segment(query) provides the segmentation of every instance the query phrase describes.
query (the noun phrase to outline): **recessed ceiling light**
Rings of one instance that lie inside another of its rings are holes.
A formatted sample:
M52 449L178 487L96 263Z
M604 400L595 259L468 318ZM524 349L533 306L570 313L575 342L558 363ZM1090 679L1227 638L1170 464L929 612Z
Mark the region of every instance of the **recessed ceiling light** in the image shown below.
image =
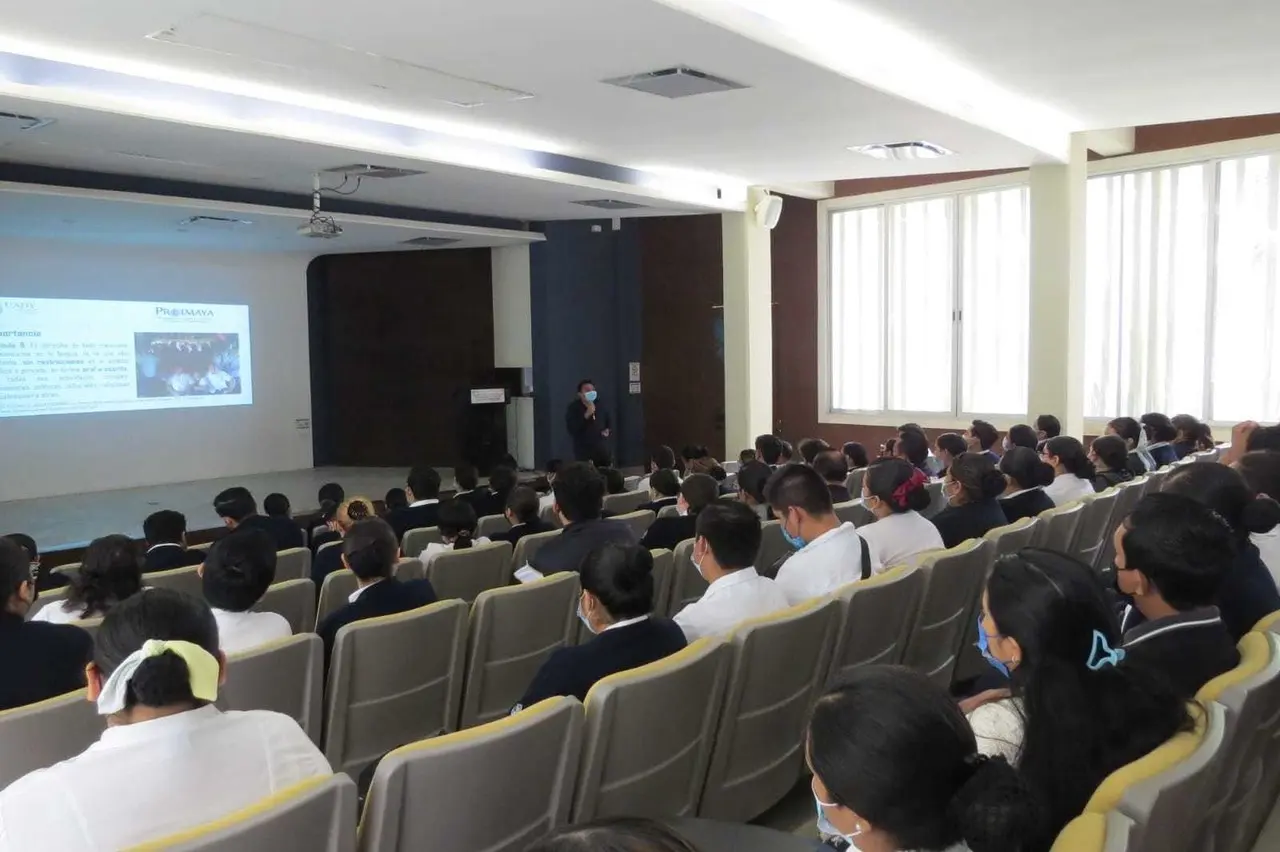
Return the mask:
M910 142L884 143L856 146L850 146L848 150L881 160L902 160L933 159L951 155L955 152L942 146L924 141L914 141Z

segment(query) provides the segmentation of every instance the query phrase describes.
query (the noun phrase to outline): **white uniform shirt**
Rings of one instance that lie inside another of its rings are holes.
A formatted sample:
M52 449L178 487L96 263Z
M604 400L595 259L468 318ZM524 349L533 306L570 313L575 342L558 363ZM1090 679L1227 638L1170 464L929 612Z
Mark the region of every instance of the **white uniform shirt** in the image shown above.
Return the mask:
M285 715L267 711L223 712L209 706L155 720L106 728L100 739L78 756L24 776L0 793L0 852L119 850L215 820L307 779L333 774L328 762L295 721Z
M862 539L852 523L845 523L810 542L783 563L777 576L776 583L792 606L830 593L843 586L861 579L861 557ZM872 574L882 569L873 552L871 558Z
M772 614L788 607L787 598L774 581L760 576L754 568L745 568L725 575L711 584L701 598L682 609L674 618L690 643L704 637L728 634L743 621Z
M870 547L874 566L877 562L879 567L873 568L873 573L880 573L887 569L909 561L915 556L926 551L945 548L943 540L935 525L915 511L892 514L860 528L858 532Z
M218 627L220 648L227 655L248 651L263 645L289 637L293 634L289 622L280 614L273 612L237 612L211 608Z
M987 703L977 708L969 714L968 719L976 738L978 753L989 756L1002 756L1012 765L1016 766L1020 757L1024 735L1024 722L1019 699L1006 698Z
M1045 493L1051 498L1056 506L1062 506L1096 493L1091 479L1085 479L1069 473L1065 473L1056 477L1053 483L1044 488Z
M85 619L81 606L72 607L67 601L62 601L43 606L30 620L61 624L66 624ZM100 613L89 617L91 618L100 617Z
M421 552L417 558L422 562L424 569L431 564L435 557L443 553L451 552L455 549L453 545L440 542L432 542ZM482 536L473 540L473 546L487 545L491 543L490 539Z

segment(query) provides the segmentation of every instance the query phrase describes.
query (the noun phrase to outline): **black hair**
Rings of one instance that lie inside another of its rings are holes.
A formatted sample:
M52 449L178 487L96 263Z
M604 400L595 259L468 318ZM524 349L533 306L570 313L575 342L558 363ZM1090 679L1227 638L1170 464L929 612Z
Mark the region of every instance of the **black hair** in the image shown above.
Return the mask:
M1137 448L1142 432L1141 425L1133 417L1118 417L1108 422L1107 428L1113 430L1120 437L1126 441L1128 449ZM1132 442L1131 447L1128 442Z
M488 486L491 492L503 500L518 483L518 479L515 469L504 465L498 465L491 470L489 477Z
M608 495L622 494L627 492L625 478L622 473L618 469L611 467L598 468L598 473L604 481L605 489Z
M209 550L205 558L202 574L202 589L205 600L213 607L226 611L243 612L250 610L260 599L274 581L277 564L277 554L274 541L268 533L257 528L236 531L215 543Z
M1045 433L1046 439L1056 437L1061 434L1061 425L1060 421L1056 416L1049 414L1042 414L1037 417L1035 423L1036 431Z
M250 491L244 487L238 486L223 490L214 499L213 505L217 514L223 518L229 518L237 522L257 513L257 504Z
M998 431L991 423L981 420L973 420L970 427L969 432L977 439L982 450L990 450L996 443L999 439L999 435Z
M705 445L699 445L687 444L682 447L681 452L681 456L686 462L709 457L710 453L708 449Z
M929 454L929 445L924 433L919 430L907 430L899 433L895 451L917 468L922 467L925 463Z
M135 594L141 589L142 562L137 545L126 536L117 534L101 537L93 541L86 550L80 570L73 574L65 602L80 611L78 619L88 619L104 615L115 605Z
M1251 432L1246 442L1246 451L1280 451L1280 425L1260 426Z
M925 437L927 443L927 436L923 428L919 423L909 422L899 426L897 431L900 433L911 431L916 432Z
M577 392L582 394L583 388L589 385L594 386L594 382L591 378L587 378L579 381L577 385Z
M605 482L595 469L586 463L574 462L564 466L557 475L553 487L555 502L561 514L571 522L576 522L599 519L601 514L605 489Z
M362 580L368 580L390 577L398 558L399 546L395 533L387 522L379 518L374 517L358 520L347 530L343 539L343 554L350 569Z
M1182 466L1166 476L1162 491L1188 496L1207 506L1223 518L1242 540L1253 534L1270 532L1280 524L1280 503L1267 499L1257 499L1257 493L1249 487L1240 472L1226 465L1198 463Z
M829 484L844 485L849 475L848 463L842 451L828 450L818 454L814 459L812 465L813 469Z
M323 501L319 508L319 518L326 524L334 520L340 506L340 504L329 501ZM400 491L403 497L403 489L395 489Z
M766 464L772 466L778 464L782 451L782 441L776 436L767 433L756 438L755 447L758 458Z
M677 497L680 492L680 483L673 469L661 468L650 476L650 488L663 497Z
M751 461L756 461L758 457L755 448L748 448L740 451L739 456L739 463L744 464Z
M144 520L143 525L144 538L149 545L169 543L182 544L187 527L186 516L176 510L161 510L151 514Z
M742 502L717 500L703 508L697 515L696 536L705 539L718 565L725 570L736 570L753 566L758 555L762 537L762 525L756 512Z
M1026 424L1017 424L1009 429L1007 436L1010 444L1015 447L1024 447L1032 450L1036 450L1039 443L1039 439L1035 429Z
M697 852L696 848L674 830L657 820L635 817L612 817L560 828L528 848L525 852Z
M406 483L408 490L412 491L415 500L434 499L438 498L441 485L441 478L439 473L434 467L423 466L412 468L407 477Z
M34 562L38 560L40 555L36 541L31 536L21 533L12 533L4 536L4 538L16 544L25 551L30 562Z
M826 441L818 438L805 438L798 442L797 448L802 458L806 464L812 465L815 458L819 453L829 450L830 447Z
M1014 698L1018 698L1025 728L1018 762L1019 771L1049 815L1044 839L1030 848L1048 848L1057 832L1081 811L1099 784L1113 771L1150 752L1178 732L1192 729L1192 720L1181 697L1157 674L1138 667L1104 665L1094 671L1088 667L1098 633L1115 649L1122 645L1118 621L1099 579L1089 566L1065 554L1034 548L997 558L986 585L986 609L999 634L1016 640L1022 652L1009 680Z
M454 471L454 480L459 490L464 491L470 491L477 488L479 479L478 472L475 466L467 463L463 463L455 466Z
M897 436L886 439L882 446L882 451L878 458L882 459L894 457L896 454L896 447L898 440Z
M375 510L371 501L366 498L358 496L354 496L344 501L338 509L336 516L337 523L344 531L350 529L351 525L362 520L376 516Z
M30 565L31 561L24 548L7 536L0 539L0 610L18 593L22 584L35 582Z
M384 504L388 512L405 508L409 505L405 490L401 488L392 488L387 491L384 497Z
M924 675L906 667L877 665L860 668L825 693L814 706L807 734L809 761L833 803L854 811L892 839L894 848L939 852L962 843L973 852L1002 852L1031 848L1027 841L1044 833L1043 815L1016 771L1004 759L979 756L974 733L953 698Z
M911 511L923 511L929 507L931 500L927 485L929 480L917 467L902 459L889 459L872 464L865 473L864 484L867 492L878 499L896 514Z
M1049 486L1055 478L1054 468L1043 461L1035 450L1020 446L1015 446L1005 453L998 466L1001 472L1012 479L1021 489Z
M1043 452L1047 455L1057 457L1068 473L1083 479L1093 479L1096 474L1095 467L1089 459L1085 449L1079 440L1070 436L1060 436L1048 440L1045 444Z
M1145 414L1140 418L1141 424L1144 429L1149 440L1154 443L1161 442L1171 442L1176 440L1178 436L1178 431L1168 416L1162 413L1151 412Z
M590 461L596 468L605 468L613 466L613 457L611 452L607 446L598 446L591 454Z
M449 499L439 505L438 526L442 536L454 539L453 549L460 550L473 547L478 521L475 508L469 501L461 499Z
M947 473L948 477L959 484L968 502L973 503L996 498L1006 490L1006 481L988 454L975 452L965 452L955 456Z
M1231 568L1237 551L1237 543L1231 529L1221 517L1192 498L1170 493L1157 493L1144 496L1123 523L1125 530L1120 543L1125 570L1137 570L1152 582L1166 603L1180 611L1213 604L1223 578Z
M331 501L336 504L342 503L346 497L343 486L335 482L330 482L321 486L318 492L318 503L322 504L327 501Z
M219 656L219 639L217 625L209 605L198 598L169 589L154 588L123 601L107 613L95 636L94 663L102 678L107 679L128 656L138 650L149 640L185 641L197 645L215 657ZM140 705L154 708L185 704L197 707L208 703L194 698L190 685L190 673L185 661L175 653L168 651L142 661L130 679L126 692L125 709Z
M289 499L285 494L276 492L268 495L263 502L263 507L266 514L271 517L289 517L291 513L291 505Z
M540 500L538 495L533 489L522 486L518 486L509 493L506 503L506 508L511 511L517 522L524 524L533 521L539 517L540 509Z
M545 468L545 473L548 475L557 475L564 466L564 462L560 459L551 459L547 461Z
M953 457L957 457L966 452L968 448L965 440L962 435L953 432L939 435L935 442L938 449L946 452Z
M496 463L497 466L507 467L514 471L518 471L519 467L517 459L509 452L500 455Z
M795 453L793 445L789 442L782 439L779 460L780 462L785 461L790 462L793 458Z
M1128 448L1123 437L1116 435L1104 435L1095 439L1092 445L1093 452L1109 471L1122 472L1128 470Z
M688 505L690 515L696 515L709 505L717 501L719 496L719 486L714 478L706 474L692 474L683 480L680 487L680 493Z
M742 465L739 470L737 484L741 492L749 497L758 505L766 505L766 487L773 473L768 465L760 461L753 461Z
M673 449L667 445L660 445L652 452L651 457L652 462L656 470L667 470L674 469L676 461Z
M655 586L652 574L653 558L647 549L631 545L607 544L588 553L581 564L580 577L582 588L596 597L614 620L623 620L642 616L652 612Z
M842 452L853 469L860 469L869 466L869 460L867 452L864 446L858 442L846 442L842 448Z
M1263 451L1247 452L1236 464L1236 468L1248 487L1261 498L1269 498L1273 500L1280 500L1280 454Z
M1174 415L1171 421L1178 433L1178 440L1186 441L1192 443L1196 451L1205 451L1214 449L1215 443L1210 426L1191 415L1185 414Z
M781 516L785 510L796 507L813 516L830 515L833 511L831 494L826 482L812 469L802 465L789 465L774 472L765 488L765 495L768 503L776 514Z

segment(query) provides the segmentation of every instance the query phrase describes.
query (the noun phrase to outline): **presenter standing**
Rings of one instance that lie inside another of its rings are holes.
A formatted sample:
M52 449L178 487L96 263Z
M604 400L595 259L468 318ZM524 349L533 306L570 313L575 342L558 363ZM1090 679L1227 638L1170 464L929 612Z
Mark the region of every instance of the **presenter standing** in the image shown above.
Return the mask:
M598 393L592 381L588 379L580 382L576 396L567 408L565 420L567 429L573 441L574 456L577 461L593 461L608 453L607 440L611 434L611 424L608 413L597 406Z

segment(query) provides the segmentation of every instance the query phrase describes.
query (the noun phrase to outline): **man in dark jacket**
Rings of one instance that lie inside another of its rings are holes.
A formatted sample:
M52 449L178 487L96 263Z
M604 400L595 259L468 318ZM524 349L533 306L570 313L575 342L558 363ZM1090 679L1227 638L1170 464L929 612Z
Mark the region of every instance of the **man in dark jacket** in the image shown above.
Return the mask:
M591 379L587 379L579 382L577 394L566 410L566 427L573 441L574 456L577 461L593 461L607 454L607 440L611 434L611 422L607 411L597 407L598 393Z
M596 469L585 463L572 463L563 467L557 476L553 486L556 509L564 525L563 531L539 549L530 566L546 576L561 572L577 572L588 554L607 544L636 545L636 538L629 525L601 518L605 487L603 479Z
M258 514L258 509L256 501L249 490L243 487L232 487L221 492L214 498L214 508L229 529L252 528L260 529L268 533L272 538L278 551L302 547L306 544L301 528L291 518L279 517L270 517Z

